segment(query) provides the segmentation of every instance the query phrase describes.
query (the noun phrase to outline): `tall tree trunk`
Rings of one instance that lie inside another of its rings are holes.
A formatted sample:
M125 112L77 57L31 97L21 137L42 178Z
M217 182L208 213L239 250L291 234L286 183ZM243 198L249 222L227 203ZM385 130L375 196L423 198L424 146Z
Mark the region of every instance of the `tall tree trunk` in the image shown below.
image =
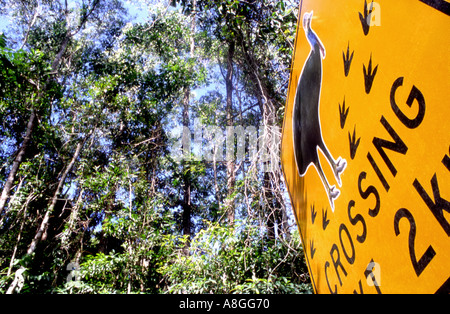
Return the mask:
M273 205L273 195L271 187L271 181L269 173L265 171L263 182L263 191L262 191L264 199L263 204L263 211L266 217L266 221L268 236L269 241L274 241L276 237L276 233L275 229L276 225L276 210Z
M30 144L32 133L36 123L37 113L33 103L32 106L32 111L27 126L25 138L18 150L12 167L2 191L0 198L0 216L4 210L7 201L10 196L16 175L21 164L27 148ZM56 75L58 72L62 58L72 37L76 35L84 26L90 16L98 5L99 1L94 1L91 8L82 15L82 18L77 28L71 32L68 29L56 55L52 63L51 72L52 75ZM38 104L41 101L43 96L46 91L49 82L46 82L43 90L38 90L39 93L37 99ZM0 220L0 227L2 226L3 220L7 213L5 213ZM66 6L65 15L69 14L66 0ZM24 43L26 42L28 35L27 33Z
M217 205L217 209L219 210L219 213L221 209L221 205L222 201L221 200L219 187L217 175L217 169L216 152L214 152L213 157L213 164L212 162L213 169L214 183L215 197Z
M234 127L233 118L233 84L234 68L233 63L235 51L235 41L230 41L228 46L227 61L227 71L225 80L226 86L226 109L227 127ZM226 205L227 215L228 222L230 226L234 226L235 214L235 209L233 197L233 194L235 190L236 175L235 168L234 154L232 154L232 158L227 161L227 189L228 189ZM233 143L232 147L234 148L234 134L232 135Z
M278 188L274 192L274 196L276 200L276 205L278 209L279 213L279 221L280 227L279 225L280 235L288 242L292 239L290 234L288 216L286 206L284 201L283 192L281 188L282 182L281 182L282 173L278 171L273 174L276 184Z
M189 169L189 165L190 161L188 159L190 155L190 145L185 146L187 147L183 147L183 153L184 157L183 164L183 177L184 181L183 200L183 222L182 220L183 228L183 234L188 237L188 241L187 246L189 246L189 242L191 235L191 178L191 173ZM190 92L190 88L186 86L183 102L184 107L183 110L183 129L188 131L189 127L189 110Z
M264 137L262 150L263 154L267 154L267 159L264 166L264 181L263 185L265 201L267 207L267 226L270 239L274 240L276 235L275 227L277 226L279 236L284 235L288 239L290 238L287 214L283 199L283 193L281 189L281 171L279 155L279 146L280 134L278 134L278 118L276 113L278 108L272 98L260 74L258 63L254 56L253 51L244 45L243 47L246 61L251 70L255 89L263 116Z
M46 239L49 220L52 213L56 205L59 196L61 192L67 176L72 169L74 165L80 154L82 148L86 141L88 137L88 135L83 141L78 143L74 154L70 162L67 166L60 179L56 190L42 221L40 226L33 239L27 251L26 255L28 256L34 253L39 242ZM24 281L24 277L23 274L26 269L23 265L16 271L15 278L8 289L6 294L10 294L15 293L16 289L20 291Z
M183 154L185 158L183 168L184 183L183 200L183 222L182 220L183 228L183 234L188 237L188 241L186 245L186 249L185 253L187 254L187 249L190 245L191 231L191 218L192 214L191 197L191 174L189 168L189 161L185 160L190 157L190 145L187 145L187 147L183 147ZM189 110L190 106L190 101L191 87L186 85L184 92L183 105L183 130L189 130L190 120ZM193 0L193 9L191 15L191 32L192 32L190 40L190 57L193 58L194 57L195 43L194 35L196 26L196 0ZM189 144L191 139L189 137Z
M80 210L82 206L82 203L84 195L84 188L81 188L76 202L72 209L71 213L69 217L69 221L67 223L67 229L63 231L63 233L61 237L61 244L62 248L64 248L68 250L69 246L69 241L71 236L75 229L76 224L78 220Z
M7 199L9 198L14 182L17 173L24 156L27 148L31 140L32 133L35 125L36 117L36 111L37 110L33 109L28 122L27 127L26 134L22 143L18 151L10 172L4 186L2 193L0 197L0 214L4 211ZM0 227L2 226L3 220L7 213L5 213L2 217L0 221Z
M27 125L26 133L24 139L17 152L16 157L13 162L12 167L4 186L0 198L0 214L4 211L7 201L10 196L11 192L17 173L22 162L27 149L31 141L32 134L36 123L37 116L37 112L32 103L33 108ZM62 56L66 49L70 39L70 37L66 36L52 64L52 73L56 73L58 69ZM40 102L47 88L46 84L43 91L39 91L37 102ZM8 211L6 211L2 217L0 221L0 227L2 226L3 220L7 215Z
M27 252L28 255L32 254L35 250L37 245L41 240L45 241L47 237L48 224L50 216L53 212L61 192L67 176L70 171L72 170L73 166L78 158L80 154L81 150L87 140L87 136L84 140L78 143L74 154L70 162L63 173L58 183L58 185L55 191L47 210L39 228Z
M32 192L28 197L26 201L21 210L22 214L22 220L17 238L16 244L14 248L7 274L7 276L9 276L13 267L17 250L21 240L23 228L26 220L26 210L29 204L35 197Z
M31 255L35 250L37 245L41 239L45 241L50 215L54 209L68 173L70 172L81 151L89 135L84 140L78 144L74 155L59 181L57 188L39 228L28 249L26 255ZM11 192L12 186L26 150L31 140L32 133L37 119L37 113L34 105L32 111L27 127L26 135L19 149L11 170L0 197L0 215L3 210ZM57 54L52 63L52 75L57 75L62 58L70 42L71 38L81 31L85 25L90 15L93 13L100 1L95 0L89 10L81 10L81 18L77 27L74 31L67 30L63 41L60 46ZM7 291L7 295L13 293L17 290L20 290L24 281L23 273L25 272L26 268L22 266L16 271L14 279ZM50 82L46 81L43 90L39 90L37 102L40 102ZM67 0L65 3L66 7L64 11L67 20L69 12Z

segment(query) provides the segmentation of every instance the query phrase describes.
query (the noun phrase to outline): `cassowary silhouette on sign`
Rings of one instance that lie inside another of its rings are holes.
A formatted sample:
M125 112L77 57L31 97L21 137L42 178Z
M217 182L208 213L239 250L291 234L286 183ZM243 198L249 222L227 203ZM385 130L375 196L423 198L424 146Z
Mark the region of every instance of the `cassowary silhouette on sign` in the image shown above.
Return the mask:
M297 88L293 111L293 133L294 153L298 171L300 177L304 177L308 169L311 165L315 166L327 192L331 207L334 213L334 201L340 196L340 191L334 186L330 186L319 161L318 148L322 151L332 168L336 179L341 188L342 184L340 176L346 168L347 164L346 160L339 157L337 162L332 156L325 144L322 135L319 112L319 108L322 80L322 59L325 59L326 51L324 46L316 34L311 28L311 23L314 12L304 13L303 26L307 39L311 46L311 51L300 76Z

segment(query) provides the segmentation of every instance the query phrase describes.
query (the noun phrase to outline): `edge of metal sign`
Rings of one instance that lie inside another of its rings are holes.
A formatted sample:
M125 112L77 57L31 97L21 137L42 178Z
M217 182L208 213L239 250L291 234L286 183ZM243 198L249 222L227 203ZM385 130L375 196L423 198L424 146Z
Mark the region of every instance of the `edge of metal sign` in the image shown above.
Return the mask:
M305 248L305 243L304 238L298 219L297 214L291 193L290 189L288 188L288 192L291 203L292 208L301 240L308 269L314 291L317 295L317 289L316 285L311 268L309 258L307 252ZM291 83L293 79L293 75L294 65L296 53L299 34L301 30L301 21L303 5L303 0L301 0L299 7L298 20L295 40L294 44L294 48L291 65L290 72L289 84L287 94L286 105L286 109L288 108L289 96L291 88ZM281 163L283 174L285 181L287 180L283 163ZM286 114L283 123L283 130L285 129L286 121ZM282 132L281 142L283 143L284 132ZM281 148L281 155L283 155L283 151Z

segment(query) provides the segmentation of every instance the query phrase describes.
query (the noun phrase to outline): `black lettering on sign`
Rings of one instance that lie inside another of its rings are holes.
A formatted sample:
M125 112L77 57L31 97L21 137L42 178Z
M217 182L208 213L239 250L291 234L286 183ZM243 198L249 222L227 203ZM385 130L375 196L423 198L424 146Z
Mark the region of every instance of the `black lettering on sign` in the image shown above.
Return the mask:
M338 267L340 267L345 276L347 276L347 273L340 259L340 255L338 247L336 244L333 244L330 254L337 276L339 280L340 285L342 286L342 282L341 277L339 273ZM336 258L334 252L336 252Z
M352 217L351 213L351 209L355 207L356 202L352 200L349 202L348 209L348 216L350 221L353 226L356 226L356 224L361 223L363 228L363 230L362 234L357 236L356 240L360 243L364 243L366 239L367 235L367 227L364 219L362 215L358 214L354 217Z
M389 192L390 188L390 186L379 168L372 156L370 152L369 152L367 156L368 159L378 177L383 185L384 189L385 187L386 192Z
M376 264L373 259L372 259L364 273L365 276L367 280L371 280L377 291L377 294L382 294L381 292L380 285L377 281L374 272L374 267L377 267Z
M374 273L374 268L372 267L376 267L376 264L373 259L372 259L367 268L364 272L364 276L368 284L369 280L374 284L370 285L376 287L377 294L382 294L380 287L380 283L378 283L376 279L376 275ZM359 292L360 294L364 294L363 286L361 281L360 279L358 283L359 287ZM358 294L356 288L353 292L353 294Z
M450 276L443 285L437 290L435 294L450 294Z
M381 206L381 203L380 196L377 190L374 186L369 186L368 188L363 191L362 186L362 181L366 179L367 174L366 172L362 172L359 177L358 182L358 186L359 192L361 196L364 200L368 199L370 195L374 195L376 200L376 204L374 208L373 209L369 209L369 214L370 216L375 218L378 214ZM373 162L373 157L372 160Z
M359 280L359 284L360 294L364 294L363 288L362 285L361 280ZM356 288L353 292L353 294L358 294L358 291L357 293Z
M341 224L339 230L339 237L341 246L343 250L345 256L347 260L350 265L353 265L355 261L355 254L356 254L354 245L349 231L347 227L343 224ZM344 243L342 235L343 231L347 237L351 247L352 253L352 254L350 257L348 254L345 245L344 247Z
M381 121L382 124L394 140L396 142L390 142L386 140L378 138L373 138L373 143L376 148L388 167L394 177L397 175L397 171L393 164L385 152L384 148L401 154L406 155L408 148L406 145L392 127L387 121L383 115Z
M440 194L440 191L437 179L436 173L431 180L431 184L433 193L434 201L432 199L427 193L423 187L416 178L413 185L425 203L431 211L442 227L450 238L450 223L446 219L443 212L444 210L448 213L450 213L450 202L442 198Z
M409 246L410 258L414 269L417 276L419 277L424 270L428 265L434 257L436 253L432 246L430 245L422 257L417 261L415 250L416 226L415 220L413 216L409 210L405 209L400 209L396 214L394 220L394 228L396 236L400 235L399 223L402 218L406 218L410 224L409 241Z
M444 0L419 0L422 2L450 16L450 3Z
M406 102L407 105L411 108L414 102L417 101L419 108L417 116L413 119L409 119L401 110L397 104L395 98L396 93L399 87L403 85L404 78L400 76L394 83L392 87L390 96L391 106L394 112L402 123L407 127L411 129L417 128L423 121L425 116L426 106L424 97L420 90L413 86L409 96Z
M330 282L329 281L327 269L330 267L330 263L327 261L326 260L325 267L325 275L328 287L329 287L329 290L331 294L337 294L337 285L335 285L335 287L334 292L332 289L330 285Z

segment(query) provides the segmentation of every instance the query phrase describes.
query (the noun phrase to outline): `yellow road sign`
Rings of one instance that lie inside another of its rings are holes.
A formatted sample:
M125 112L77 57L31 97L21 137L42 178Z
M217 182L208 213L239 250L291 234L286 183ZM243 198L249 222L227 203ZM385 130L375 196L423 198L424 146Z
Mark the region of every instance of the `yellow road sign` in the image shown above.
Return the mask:
M330 0L302 0L300 6L300 15L283 131L282 161L285 178L301 235L314 288L317 293L433 293L450 291L450 103L449 99L450 79L450 4L443 0L380 0L373 2L361 0L334 1Z

